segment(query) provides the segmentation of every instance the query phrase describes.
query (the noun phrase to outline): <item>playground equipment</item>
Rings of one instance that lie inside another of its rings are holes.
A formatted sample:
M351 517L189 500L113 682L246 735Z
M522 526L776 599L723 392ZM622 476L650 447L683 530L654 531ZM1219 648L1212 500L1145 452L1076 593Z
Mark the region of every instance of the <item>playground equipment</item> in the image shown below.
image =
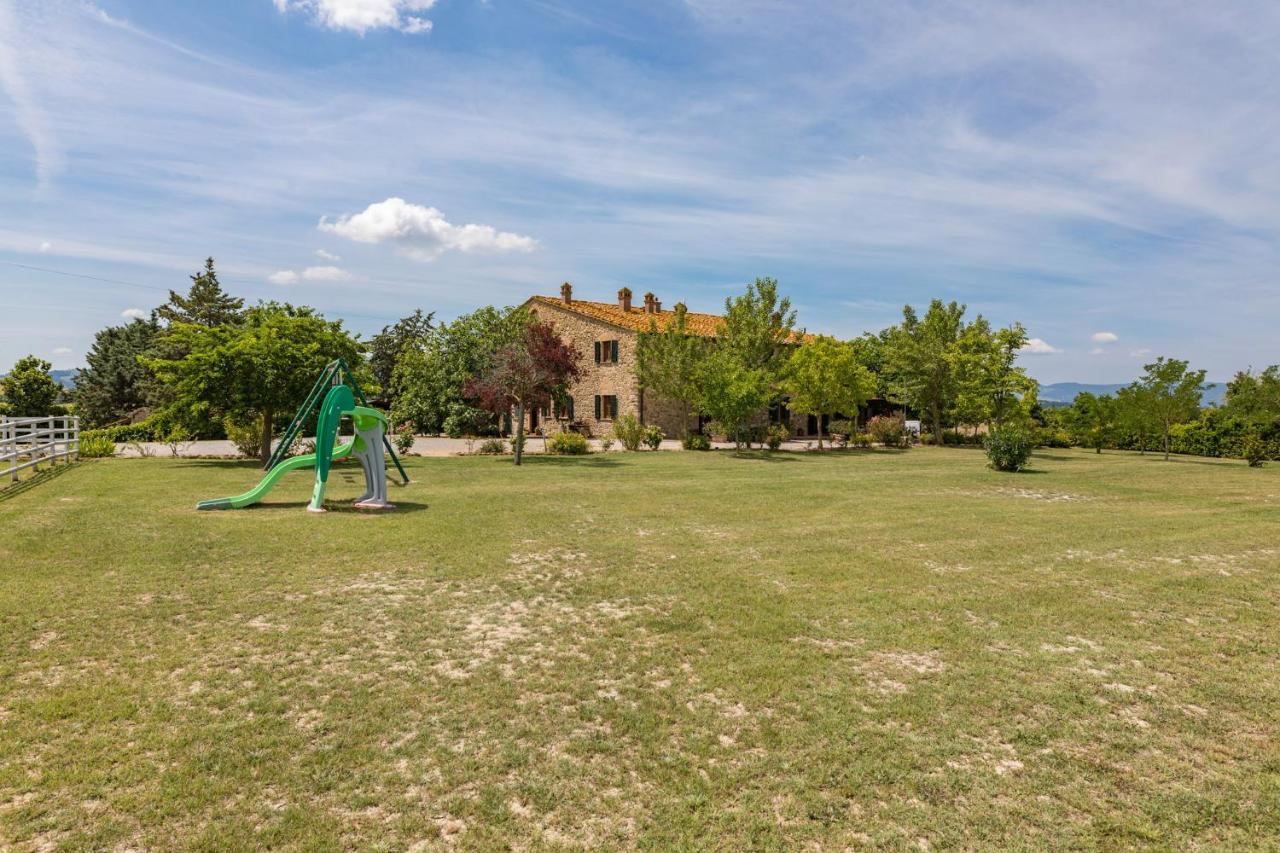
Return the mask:
M378 410L356 403L357 395L362 403L366 403L362 391L343 361L339 359L327 365L265 466L267 473L256 487L240 495L204 501L196 505L199 510L242 508L261 501L285 473L301 468L315 468L315 484L308 512L324 512L323 501L329 473L333 462L354 455L361 465L366 481L366 492L355 501L355 506L365 508L393 508L387 501L387 479L383 451L387 450L406 484L408 479L398 458L386 437L387 418ZM284 458L309 416L317 409L315 452L291 458ZM338 432L343 416L350 416L355 433L348 442L338 444Z

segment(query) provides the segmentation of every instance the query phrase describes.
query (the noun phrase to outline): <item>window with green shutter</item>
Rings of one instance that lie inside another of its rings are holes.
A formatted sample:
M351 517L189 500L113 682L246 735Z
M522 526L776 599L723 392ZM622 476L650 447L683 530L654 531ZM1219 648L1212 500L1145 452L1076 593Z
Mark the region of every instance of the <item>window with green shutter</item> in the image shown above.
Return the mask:
M619 358L619 340L612 340L598 341L594 342L594 359L596 364L611 363L617 363Z

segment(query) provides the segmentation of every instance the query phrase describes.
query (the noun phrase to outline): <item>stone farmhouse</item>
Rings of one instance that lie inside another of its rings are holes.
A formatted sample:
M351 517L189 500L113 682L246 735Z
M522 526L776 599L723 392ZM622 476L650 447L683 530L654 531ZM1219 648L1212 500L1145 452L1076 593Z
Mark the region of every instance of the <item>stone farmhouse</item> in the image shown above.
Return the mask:
M581 376L569 390L570 397L562 410L547 409L529 412L526 426L548 434L572 427L593 436L609 435L615 418L631 413L646 425L656 425L671 438L701 426L696 416L688 416L679 405L639 386L636 376L637 346L640 333L648 330L653 322L660 331L676 318L677 311L684 311L689 333L714 338L724 321L722 316L688 311L680 304L667 310L652 292L644 295L642 305L634 305L630 289L619 289L616 302L598 302L575 299L571 283L563 283L559 297L533 296L523 306L544 322L553 323L562 338L576 346L583 355ZM816 435L818 425L814 417L792 417L784 405L759 414L760 422L788 422L795 436Z

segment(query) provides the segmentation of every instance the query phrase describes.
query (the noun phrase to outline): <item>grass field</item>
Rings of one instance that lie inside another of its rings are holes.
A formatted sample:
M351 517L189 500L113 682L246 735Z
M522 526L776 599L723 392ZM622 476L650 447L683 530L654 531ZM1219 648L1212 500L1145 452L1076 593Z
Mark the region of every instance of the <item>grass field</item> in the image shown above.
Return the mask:
M309 478L294 474L266 505L246 511L195 513L196 500L243 491L259 478L252 464L155 459L91 461L0 503L0 847L143 848L669 847L969 847L1272 846L1280 831L1280 467L1055 450L1037 455L1031 474L989 472L977 451L755 455L672 453L529 459L522 471L494 458L411 459L412 485L391 491L398 512L306 514ZM337 468L330 503L360 492L356 466Z

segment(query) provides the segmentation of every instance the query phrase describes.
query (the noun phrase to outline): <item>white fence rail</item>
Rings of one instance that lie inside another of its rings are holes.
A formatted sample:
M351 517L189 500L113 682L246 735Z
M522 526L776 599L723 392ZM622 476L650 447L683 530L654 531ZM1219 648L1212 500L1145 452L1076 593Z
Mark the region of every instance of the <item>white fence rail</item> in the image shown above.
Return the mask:
M67 463L79 458L79 418L75 416L49 416L51 417L0 418L0 483L7 477L14 483L18 480L19 472L29 468L38 472L41 465L55 465L60 458Z

